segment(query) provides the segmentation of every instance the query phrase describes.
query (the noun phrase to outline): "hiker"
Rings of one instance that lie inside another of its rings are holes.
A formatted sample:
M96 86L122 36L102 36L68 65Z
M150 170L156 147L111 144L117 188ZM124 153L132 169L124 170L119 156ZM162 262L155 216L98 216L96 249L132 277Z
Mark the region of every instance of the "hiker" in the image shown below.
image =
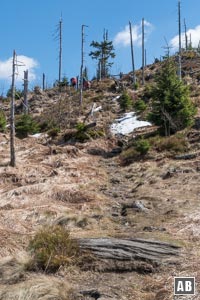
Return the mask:
M123 75L123 73L121 71L119 74L119 78L122 79Z
M89 81L84 77L83 78L83 89L85 90L90 89L91 85L91 82Z
M77 83L77 79L74 77L70 79L71 85L72 87L76 88Z

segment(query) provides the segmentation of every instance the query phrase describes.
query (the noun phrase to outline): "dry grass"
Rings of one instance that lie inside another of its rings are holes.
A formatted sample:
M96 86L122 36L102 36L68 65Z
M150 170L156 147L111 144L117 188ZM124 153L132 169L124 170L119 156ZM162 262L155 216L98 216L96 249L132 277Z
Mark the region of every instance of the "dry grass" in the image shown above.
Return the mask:
M94 201L94 195L90 194L86 192L78 191L72 191L67 189L67 190L61 188L55 187L53 191L52 192L52 199L56 200L57 201L62 201L62 202L75 204L80 203L84 203L91 202L93 199Z
M65 228L57 225L57 226L46 227L37 232L29 244L29 249L32 253L33 257L29 264L29 269L39 271L37 270L42 270L46 272L56 272L61 266L75 263L79 252L79 248L77 243L71 238L69 231Z
M54 225L58 225L65 226L75 228L73 227L85 228L89 223L89 219L88 217L83 215L84 216L80 216L73 214L69 214L67 215L63 215L59 217L55 220L53 222Z
M22 252L20 256L16 257L9 256L1 259L0 264L0 284L15 284L17 283L25 280L25 268L27 261L28 263L29 258L26 253Z
M8 290L8 286L0 286L0 300L72 300L72 293L71 289L67 283L63 281L53 277L41 275L37 275L23 282L14 285L10 285Z

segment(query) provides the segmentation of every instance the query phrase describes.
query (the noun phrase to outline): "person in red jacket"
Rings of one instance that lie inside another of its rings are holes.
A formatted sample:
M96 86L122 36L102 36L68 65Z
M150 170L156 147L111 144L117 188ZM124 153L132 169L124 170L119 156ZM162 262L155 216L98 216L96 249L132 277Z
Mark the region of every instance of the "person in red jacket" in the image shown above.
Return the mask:
M89 81L84 77L83 80L83 89L85 90L90 89L91 86L91 82Z
M77 83L77 79L74 77L70 79L71 85L72 87L76 88Z

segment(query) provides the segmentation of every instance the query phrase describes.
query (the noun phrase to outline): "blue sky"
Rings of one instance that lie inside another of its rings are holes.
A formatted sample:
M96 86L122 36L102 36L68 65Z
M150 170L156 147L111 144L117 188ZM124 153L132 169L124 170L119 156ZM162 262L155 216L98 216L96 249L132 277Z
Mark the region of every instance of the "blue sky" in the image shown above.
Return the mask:
M19 60L26 65L18 68L17 87L22 88L22 79L23 71L28 68L30 77L30 88L42 84L42 74L46 73L47 84L50 86L58 77L58 42L54 41L54 36L62 12L63 26L63 60L62 75L70 78L80 73L81 53L80 49L81 43L81 26L84 24L89 26L85 31L86 35L85 46L85 64L88 68L90 79L95 75L96 63L87 54L92 50L90 44L93 40L101 42L104 29L108 30L109 37L114 43L116 55L112 69L112 73L116 74L120 72L126 73L131 70L131 60L129 38L127 24L131 21L133 28L134 51L136 68L141 67L141 19L144 18L146 22L145 31L146 35L145 42L145 47L147 50L147 63L153 62L155 57L159 57L165 53L163 46L166 46L165 39L174 46L172 52L176 50L178 29L177 12L178 0L103 0L99 1L93 0L77 0L73 1L63 0L6 0L1 0L1 18L0 35L1 39L0 54L0 94L5 93L11 82L11 59L13 51L15 48ZM200 37L200 19L199 15L200 7L200 0L182 0L181 5L182 21L185 17L188 30L192 37L193 46L199 43ZM182 32L184 27L182 22Z

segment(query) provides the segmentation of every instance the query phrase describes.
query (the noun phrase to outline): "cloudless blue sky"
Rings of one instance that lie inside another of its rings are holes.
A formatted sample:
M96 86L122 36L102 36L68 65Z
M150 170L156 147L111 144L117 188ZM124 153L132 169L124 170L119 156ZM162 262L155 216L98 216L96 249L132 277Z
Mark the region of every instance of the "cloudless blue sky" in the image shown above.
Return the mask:
M50 85L58 78L58 43L54 39L54 35L62 12L63 26L63 61L62 76L66 75L68 78L80 74L81 50L81 25L84 24L90 26L84 30L86 34L85 47L85 66L88 67L90 79L95 75L96 63L87 55L92 49L89 44L94 40L101 42L104 28L108 30L110 40L114 40L119 32L123 32L129 21L131 21L133 26L139 25L143 17L152 25L148 30L146 36L145 47L147 50L147 63L153 62L155 57L160 57L160 55L164 55L165 37L168 42L178 34L177 8L178 0L103 0L99 1L93 0L77 0L73 1L63 0L1 0L1 18L0 35L1 39L0 54L0 94L9 86L11 80L6 71L7 65L5 62L12 57L13 50L14 48L19 56L23 55L37 61L39 65L32 71L36 79L30 81L30 87L42 84L42 73L46 73L47 84ZM188 29L195 29L200 23L200 0L181 0L182 22L185 17ZM124 45L119 43L115 45L116 56L112 70L113 75L121 71L124 73L131 71L131 66L130 45ZM139 42L134 41L135 64L137 68L141 67L141 46ZM18 79L18 86L22 88L22 82ZM23 71L26 67L20 67Z

